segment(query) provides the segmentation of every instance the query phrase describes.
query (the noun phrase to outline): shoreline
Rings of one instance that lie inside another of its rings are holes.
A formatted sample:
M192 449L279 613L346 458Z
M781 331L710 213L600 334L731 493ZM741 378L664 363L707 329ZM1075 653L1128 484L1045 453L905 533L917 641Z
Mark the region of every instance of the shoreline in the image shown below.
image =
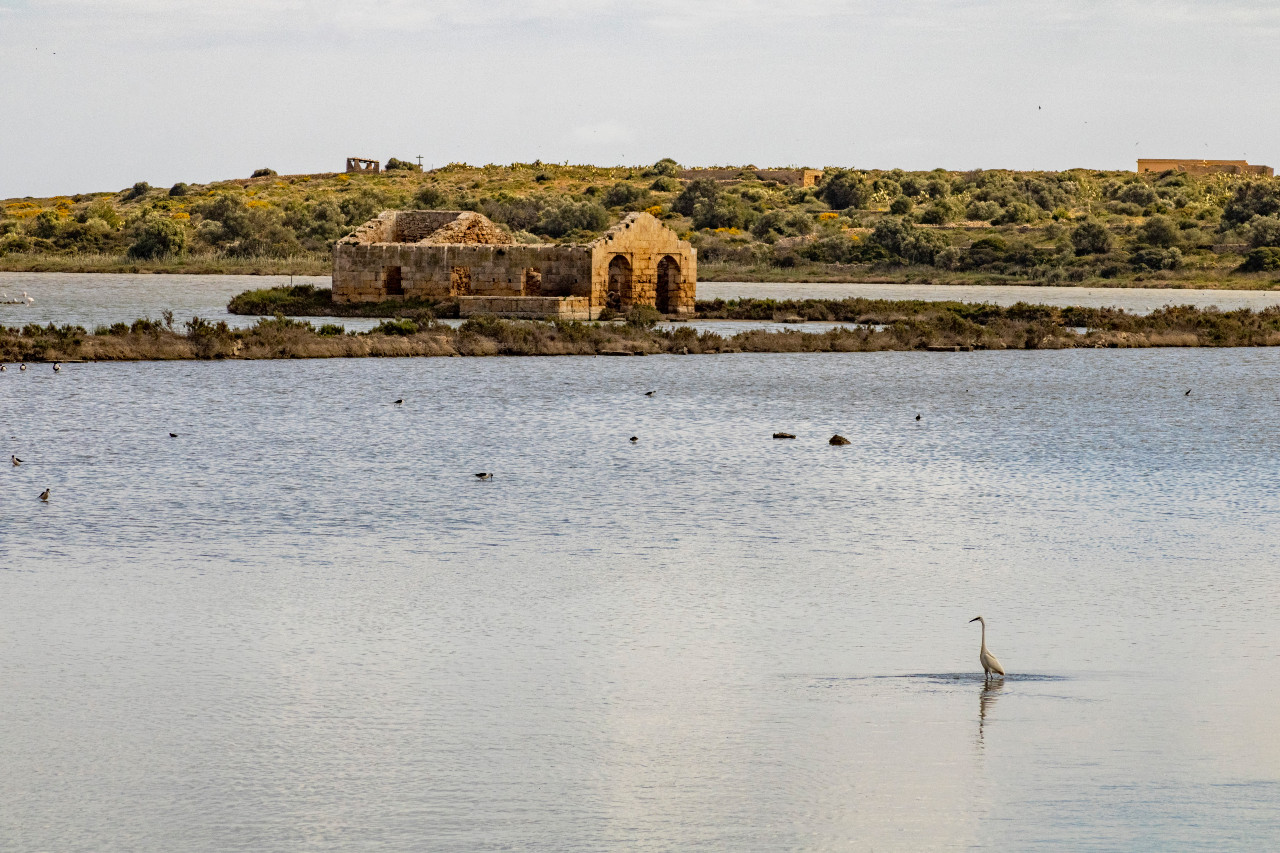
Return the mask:
M1180 347L1280 347L1280 307L1237 311L1172 307L1141 315L1118 310L1019 304L1007 307L967 303L854 299L798 302L799 319L842 323L824 332L752 329L729 336L688 326L655 329L656 318L637 318L621 323L521 320L473 317L455 327L426 316L385 320L370 332L348 332L334 323L319 326L277 315L240 330L194 317L180 328L147 318L100 328L91 333L79 326L29 325L21 329L0 327L0 363L321 358L430 356L683 355L743 353L942 351ZM776 320L779 303L768 300L741 300L706 305L700 320Z
M1046 281L1035 277L972 272L950 272L927 266L905 266L890 271L875 265L813 265L802 268L785 268L711 262L699 264L698 281L704 283L853 284L884 284L950 286L1039 286L1060 288L1153 289L1191 289L1257 291L1280 290L1280 279L1269 274L1247 273L1207 276L1201 271L1127 274L1110 278L1091 277L1077 281ZM230 259L221 257L187 256L178 260L139 261L120 256L76 256L0 254L0 273L134 275L207 275L331 277L333 261L329 255L312 257Z

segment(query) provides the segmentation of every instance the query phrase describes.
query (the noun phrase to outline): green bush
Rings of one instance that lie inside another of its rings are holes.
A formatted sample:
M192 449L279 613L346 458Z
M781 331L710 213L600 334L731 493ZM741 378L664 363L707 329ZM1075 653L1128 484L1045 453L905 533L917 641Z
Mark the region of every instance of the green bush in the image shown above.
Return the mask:
M1008 253L1008 246L1005 240L998 236L991 236L974 241L966 251L966 259L969 266L976 267L981 267L1004 260Z
M672 204L672 208L675 212L692 217L699 206L713 204L719 197L721 193L720 186L710 179L700 178L689 182Z
M1249 243L1252 248L1280 247L1280 218L1273 216L1255 218L1249 225Z
M1114 195L1115 200L1144 207L1156 201L1157 195L1153 189L1144 183L1136 182L1122 185Z
M946 240L934 232L918 229L907 222L894 219L883 219L875 228L869 238L869 242L882 247L891 254L902 258L913 263L932 265L938 252L947 246Z
M866 208L874 192L871 185L862 174L854 171L837 169L828 171L824 176L824 180L819 190L819 195L832 209Z
M340 336L346 333L343 326L335 324L322 324L317 331L317 334L324 337L333 336Z
M1151 216L1138 230L1137 239L1142 244L1168 249L1178 245L1181 240L1179 229L1171 220L1164 216Z
M411 161L401 160L392 156L386 162L383 168L386 171L414 171L421 172L422 168L420 165Z
M911 199L902 194L894 199L889 208L889 213L899 216L905 216L911 213L914 208L914 204Z
M1141 248L1131 254L1130 263L1135 270L1150 270L1154 271L1179 269L1183 264L1183 257L1181 251L1177 248L1166 248L1152 247L1150 248Z
M186 196L189 192L189 185L183 182L178 182L171 187L168 193L169 197L177 197Z
M1078 226L1070 233L1070 239L1076 255L1080 256L1092 254L1105 254L1111 250L1113 243L1112 236L1106 227L1095 221L1087 221Z
M1267 246L1253 249L1249 252L1239 270L1243 272L1259 272L1280 270L1280 247Z
M557 206L549 207L542 211L537 222L530 230L536 233L558 238L574 231L599 232L606 228L610 221L610 217L607 211L599 205L588 201L575 202L566 201Z
M438 187L430 183L420 188L414 196L414 203L421 209L444 209L448 202L448 196Z
M940 198L928 206L920 215L920 222L927 224L941 225L953 221L956 217L956 211L953 205L945 198Z
M810 217L802 213L790 213L780 210L773 210L758 217L751 226L751 232L756 238L769 242L773 242L780 237L796 236L808 234L813 231L813 223Z
M136 182L130 189L123 191L123 200L127 201L136 199L146 195L152 188L148 183L144 181Z
M681 185L679 181L673 177L665 176L660 176L654 180L650 186L650 190L658 192L674 192L681 189Z
M1271 179L1252 181L1237 186L1231 199L1223 209L1222 219L1228 224L1243 224L1248 222L1255 216L1269 217L1280 214L1280 180Z
M182 226L173 220L165 218L151 217L146 220L136 229L134 241L127 250L128 257L146 260L179 255L186 249L186 233Z
M749 228L756 220L756 213L741 198L720 193L713 201L699 203L692 215L694 229L740 228Z
M626 325L638 328L651 329L662 319L661 313L653 306L637 304L630 307L625 315Z
M662 158L649 168L642 172L641 177L660 177L675 178L678 174L680 170L680 164L672 158Z
M604 193L603 204L607 207L624 207L645 199L648 195L647 191L625 182L617 182Z
M370 331L371 333L395 336L410 336L418 333L419 329L418 325L413 321L409 319L397 319L384 321Z
M274 169L266 168L261 168L253 171L250 178L271 177L277 176L278 174Z

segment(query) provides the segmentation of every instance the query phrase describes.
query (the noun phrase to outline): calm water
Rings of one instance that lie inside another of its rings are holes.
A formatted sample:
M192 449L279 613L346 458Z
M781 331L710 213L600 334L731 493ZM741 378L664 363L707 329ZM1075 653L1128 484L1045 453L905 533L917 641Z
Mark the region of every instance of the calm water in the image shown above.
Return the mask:
M1280 845L1280 582L1279 351L1269 350L1050 352L92 364L0 374L0 452L27 460L0 475L0 849L25 851L576 850L1268 849ZM1010 678L987 688L977 675L978 613ZM853 446L826 445L838 430Z
M289 276L226 276L18 273L0 272L0 293L14 297L25 291L36 301L29 305L0 305L0 325L19 326L29 323L79 324L87 328L146 317L159 319L162 311L172 310L179 325L194 316L238 326L252 325L257 318L227 314L226 305L233 296L246 290L289 284ZM962 286L865 284L703 283L698 284L698 298L843 298L851 296L890 299L952 300L1010 305L1020 301L1054 305L1115 306L1142 313L1167 305L1218 306L1226 310L1280 305L1280 291L1167 290L1016 286ZM727 325L714 321L696 324L726 334L762 326L758 323ZM371 319L340 318L333 321L353 331L366 331L380 321ZM330 277L294 276L291 281L330 287ZM806 331L825 331L827 324L807 324ZM319 318L304 318L316 323L327 322Z

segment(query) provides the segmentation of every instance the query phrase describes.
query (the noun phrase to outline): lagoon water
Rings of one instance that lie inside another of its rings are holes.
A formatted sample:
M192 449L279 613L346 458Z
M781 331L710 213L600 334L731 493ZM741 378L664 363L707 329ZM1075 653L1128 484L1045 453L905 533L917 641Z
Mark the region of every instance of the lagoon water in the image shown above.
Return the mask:
M83 364L0 374L0 452L27 460L0 475L0 849L69 851L588 850L1265 849L1280 846L1280 430L1280 353L1276 349L1012 352ZM978 672L978 613L1010 678L985 686ZM833 431L854 443L830 448Z
M325 276L65 274L0 272L0 293L13 297L25 291L36 301L29 305L0 305L0 326L21 326L31 323L77 324L91 330L96 326L148 317L159 319L164 310L171 310L179 325L194 316L235 326L252 325L258 318L227 314L226 305L233 296L247 290L302 282L328 288L331 280ZM1062 306L1115 307L1144 314L1166 305L1218 306L1224 310L1280 305L1280 291L1252 291L1026 286L968 286L900 284L760 283L698 283L699 299L767 298L784 299L864 297L878 299L950 300L1011 305L1019 301ZM762 326L758 323L726 325L721 321L703 321L695 325L727 334ZM367 331L380 321L371 319L339 318L333 321L352 331ZM824 331L828 325L810 324L808 331ZM304 318L316 323L327 322L322 318Z

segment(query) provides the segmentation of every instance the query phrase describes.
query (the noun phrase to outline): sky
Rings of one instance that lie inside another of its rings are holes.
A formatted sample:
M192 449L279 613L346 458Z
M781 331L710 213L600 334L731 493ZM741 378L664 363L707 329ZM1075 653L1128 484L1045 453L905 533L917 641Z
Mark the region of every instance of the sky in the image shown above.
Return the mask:
M1280 167L1280 110L1276 109L1280 60L1280 4L1255 0L1140 2L1136 0L622 0L313 0L0 0L0 198L117 190L142 180L157 186L243 177L264 166L285 174L342 170L346 156L422 158L426 166L534 161L636 165L671 156L683 164L883 168L1134 169L1136 157L1241 158Z

